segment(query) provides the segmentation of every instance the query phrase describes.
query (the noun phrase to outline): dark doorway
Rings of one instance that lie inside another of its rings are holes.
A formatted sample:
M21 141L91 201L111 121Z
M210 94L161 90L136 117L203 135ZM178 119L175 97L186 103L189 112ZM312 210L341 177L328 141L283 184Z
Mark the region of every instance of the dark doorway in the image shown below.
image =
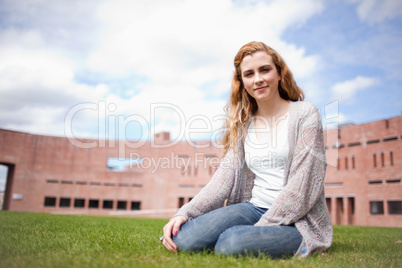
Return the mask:
M12 187L14 175L15 166L14 164L4 163L0 163L0 173L1 179L0 184L1 182L0 188L1 196L3 196L2 208L0 209L6 210L10 210L10 205L12 193ZM4 176L5 180L4 182L3 178Z
M336 224L342 224L342 220L344 212L344 208L343 199L341 196L340 198L336 198Z

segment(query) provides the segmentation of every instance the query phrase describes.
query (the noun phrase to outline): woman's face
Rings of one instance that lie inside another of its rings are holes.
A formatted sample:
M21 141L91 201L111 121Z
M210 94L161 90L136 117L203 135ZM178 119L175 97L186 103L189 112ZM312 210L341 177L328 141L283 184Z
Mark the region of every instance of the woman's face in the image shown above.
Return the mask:
M244 86L246 90L257 102L257 103L268 100L273 100L279 96L278 85L281 78L272 59L272 57L265 52L260 51L250 55L244 57L240 65L241 76Z

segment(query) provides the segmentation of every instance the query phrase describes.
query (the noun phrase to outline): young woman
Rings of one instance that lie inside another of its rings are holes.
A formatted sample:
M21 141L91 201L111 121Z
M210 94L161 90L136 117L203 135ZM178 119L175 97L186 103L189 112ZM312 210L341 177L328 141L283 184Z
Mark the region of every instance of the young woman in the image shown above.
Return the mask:
M235 255L250 254L254 255L265 254L274 258L289 255L294 255L304 257L314 252L320 252L329 248L332 242L333 231L325 201L324 182L326 167L321 119L317 108L308 102L303 102L304 94L294 80L292 74L279 54L262 42L251 42L241 48L234 59L235 71L232 82L232 90L227 110L226 131L223 137L224 156L219 167L209 184L187 204L182 207L177 213L163 228L163 235L160 239L165 247L170 251L200 251L206 249L214 250L216 254Z

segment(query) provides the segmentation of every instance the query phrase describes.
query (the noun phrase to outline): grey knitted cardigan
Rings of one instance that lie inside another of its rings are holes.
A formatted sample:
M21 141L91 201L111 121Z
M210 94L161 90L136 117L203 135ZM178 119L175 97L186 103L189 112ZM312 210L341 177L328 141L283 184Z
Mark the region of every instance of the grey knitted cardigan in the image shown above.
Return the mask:
M290 102L289 110L288 131L289 152L284 173L284 187L274 203L254 226L262 226L287 225L294 224L304 239L295 255L301 257L305 257L314 252L321 252L331 247L333 231L328 210L325 202L324 183L326 168L326 160L321 119L318 109L310 103L301 101L297 102ZM250 201L255 176L248 168L245 162L243 141L239 141L237 150L229 150L222 159L219 167L208 184L188 203L181 208L175 216L181 215L190 220L223 206L225 200L227 205Z

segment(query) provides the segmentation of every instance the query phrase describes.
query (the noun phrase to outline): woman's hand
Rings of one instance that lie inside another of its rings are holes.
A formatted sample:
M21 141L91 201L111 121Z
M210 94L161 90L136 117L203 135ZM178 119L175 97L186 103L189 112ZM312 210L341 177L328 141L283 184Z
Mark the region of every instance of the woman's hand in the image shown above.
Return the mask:
M172 239L172 235L175 236L177 235L180 229L181 225L185 223L187 221L186 217L182 216L177 216L173 218L163 227L163 233L164 237L163 238L162 243L169 251L173 252L177 252L177 247L175 243L174 243Z

